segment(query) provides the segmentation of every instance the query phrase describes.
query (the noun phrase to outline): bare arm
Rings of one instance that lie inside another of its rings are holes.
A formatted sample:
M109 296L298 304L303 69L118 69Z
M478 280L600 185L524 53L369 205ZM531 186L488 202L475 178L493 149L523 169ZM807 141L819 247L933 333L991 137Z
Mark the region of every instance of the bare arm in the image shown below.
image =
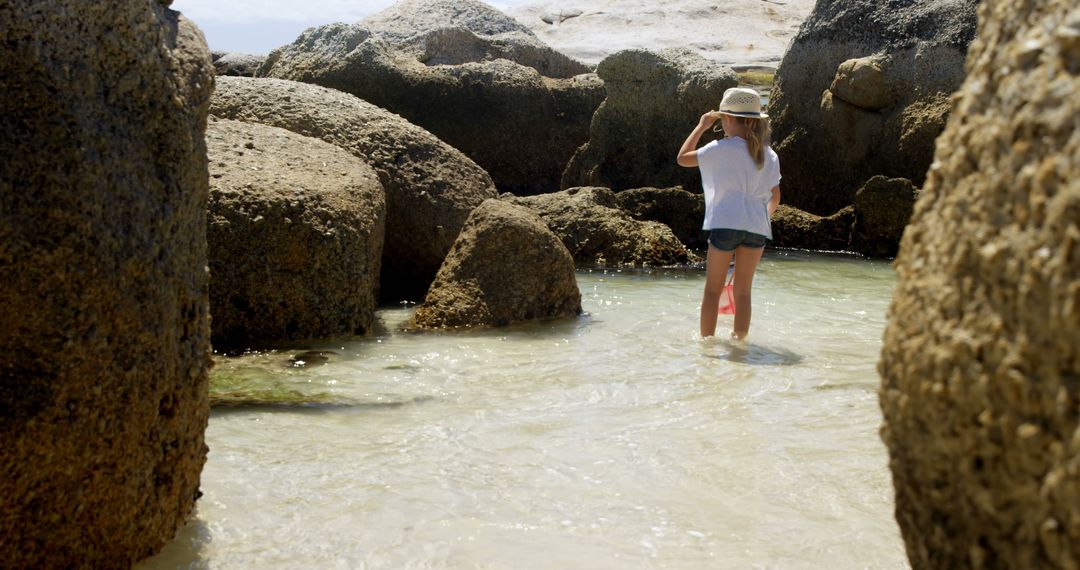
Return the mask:
M771 188L772 196L770 200L767 205L768 213L770 217L773 215L777 207L780 203L781 197L781 193L780 188L778 185Z
M698 124L688 136L678 151L677 160L677 164L684 167L698 167L697 152L697 145L703 133L715 123L716 117L710 112L701 116Z

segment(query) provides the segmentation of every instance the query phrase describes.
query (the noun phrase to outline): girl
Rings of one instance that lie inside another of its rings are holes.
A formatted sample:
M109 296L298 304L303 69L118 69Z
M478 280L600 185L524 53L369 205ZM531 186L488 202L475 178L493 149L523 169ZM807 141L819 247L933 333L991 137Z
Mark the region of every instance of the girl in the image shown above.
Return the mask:
M706 282L700 313L700 332L703 337L715 335L719 301L725 285L730 263L734 255L735 266L733 282L735 313L732 339L742 339L748 334L751 315L751 289L753 278L767 239L772 239L770 219L780 201L780 174L778 157L769 145L770 129L766 114L761 111L760 95L752 89L732 88L725 91L718 111L709 111L703 115L678 152L677 163L683 167L700 167L705 201L704 229L709 231L709 244L706 262ZM719 119L725 137L695 150L702 134Z

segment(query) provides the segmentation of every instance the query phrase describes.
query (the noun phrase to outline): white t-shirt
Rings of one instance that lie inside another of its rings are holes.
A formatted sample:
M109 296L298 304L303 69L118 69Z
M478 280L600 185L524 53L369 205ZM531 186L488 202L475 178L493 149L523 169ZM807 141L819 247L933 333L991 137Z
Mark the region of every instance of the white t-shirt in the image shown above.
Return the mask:
M759 170L750 155L745 140L738 137L730 137L708 143L696 152L702 180L705 204L704 230L727 228L748 231L772 238L771 226L767 206L772 196L771 188L778 186L781 177L777 155L770 147L766 147L764 153L764 167Z

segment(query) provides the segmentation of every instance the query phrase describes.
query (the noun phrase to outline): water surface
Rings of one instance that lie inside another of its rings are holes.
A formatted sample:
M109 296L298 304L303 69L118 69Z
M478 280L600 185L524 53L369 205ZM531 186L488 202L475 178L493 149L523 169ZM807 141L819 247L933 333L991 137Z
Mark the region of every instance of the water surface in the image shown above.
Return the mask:
M143 563L142 568L476 568L495 569L908 568L895 521L886 451L880 440L876 365L894 273L888 263L846 256L770 250L756 276L752 333L747 344L697 337L697 309L703 283L703 270L579 271L585 317L464 333L402 333L410 307L381 310L382 332L368 339L299 347L220 361L219 369L265 377L357 404L296 409L251 408L214 412L206 435L210 451L196 518L162 554ZM730 330L731 317L722 316L718 331Z

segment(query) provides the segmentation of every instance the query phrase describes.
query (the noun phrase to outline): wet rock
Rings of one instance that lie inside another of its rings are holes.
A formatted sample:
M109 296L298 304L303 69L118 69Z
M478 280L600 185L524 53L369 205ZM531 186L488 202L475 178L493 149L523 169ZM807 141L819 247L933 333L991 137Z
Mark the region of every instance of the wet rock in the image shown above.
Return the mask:
M523 194L546 192L557 188L566 163L588 136L589 121L603 98L603 86L593 73L564 78L546 77L533 68L505 59L486 59L454 65L424 65L417 57L449 61L471 58L459 53L447 54L445 50L428 53L429 41L422 41L424 47L406 51L361 25L334 24L305 31L294 43L273 51L257 75L312 83L346 92L397 114L426 129L459 150L486 170L500 190ZM446 30L432 33L431 42L452 41L464 33ZM470 52L469 42L454 48Z
M689 189L701 189L700 176L697 170L677 166L675 158L677 151L702 114L718 107L724 91L738 84L734 72L686 49L670 49L658 52L637 49L621 51L603 60L596 71L603 81L607 96L593 118L587 143L577 150L563 173L561 187L590 186L608 187L618 191L642 187L666 187L679 185ZM717 137L710 132L702 140L701 145Z
M921 187L934 151L934 143L947 118L949 96L963 81L965 52L974 36L977 0L946 0L935 2L916 0L883 3L870 0L828 1L818 2L790 46L778 70L769 107L774 129L774 148L778 152L784 174L783 187L785 203L815 214L828 215L854 203L855 192L873 175L907 179Z
M15 568L125 568L171 541L193 510L206 453L204 433L208 418L207 373L210 361L205 235L207 180L204 135L207 102L213 85L213 67L201 32L164 2L119 0L105 4L57 0L4 2L0 12L0 267L0 499L0 565Z
M389 112L344 93L312 85L282 80L221 77L211 102L211 113L217 116L280 127L342 147L374 167L386 193L387 212L380 289L380 298L391 301L422 298L470 212L485 199L497 196L495 188L486 173L469 159L428 132Z
M526 197L502 196L506 201L533 209L563 242L577 262L621 265L662 266L678 265L698 261L697 256L687 249L666 225L654 222L636 220L620 209L614 193L608 188L582 187L545 195Z
M867 255L890 257L895 256L904 230L911 218L918 190L908 179L889 179L882 176L874 176L856 194L854 207L855 221L852 231L851 250Z
M540 319L570 317L581 314L581 298L576 282L574 262L564 245L537 216L526 208L497 200L487 200L472 213L421 306L417 310L412 324L420 328L446 328L506 325L515 322Z
M1074 0L1006 1L982 3L978 33L967 58L969 74L962 85L895 263L897 282L889 312L879 369L881 376L882 438L888 448L896 496L896 515L913 568L1070 568L1080 566L1080 480L1077 432L1080 414L1080 143L1075 117L1080 116L1080 13Z
M236 76L253 77L258 69L266 59L266 55L257 55L233 52L215 52L213 60L216 75L221 76Z
M384 190L372 168L342 148L279 128L230 120L214 120L208 125L207 140L211 182L207 238L211 276L210 305L213 317L212 338L215 348L280 340L362 335L371 330L375 316L386 210Z
M772 217L773 246L826 251L847 251L851 237L851 229L855 219L855 206L847 207L829 216L819 216L781 203Z
M679 240L688 247L697 250L704 250L708 247L707 234L702 228L704 217L704 200L702 195L689 192L680 187L669 188L637 188L616 193L615 197L619 208L627 212L636 220L651 221L658 222L668 226Z

